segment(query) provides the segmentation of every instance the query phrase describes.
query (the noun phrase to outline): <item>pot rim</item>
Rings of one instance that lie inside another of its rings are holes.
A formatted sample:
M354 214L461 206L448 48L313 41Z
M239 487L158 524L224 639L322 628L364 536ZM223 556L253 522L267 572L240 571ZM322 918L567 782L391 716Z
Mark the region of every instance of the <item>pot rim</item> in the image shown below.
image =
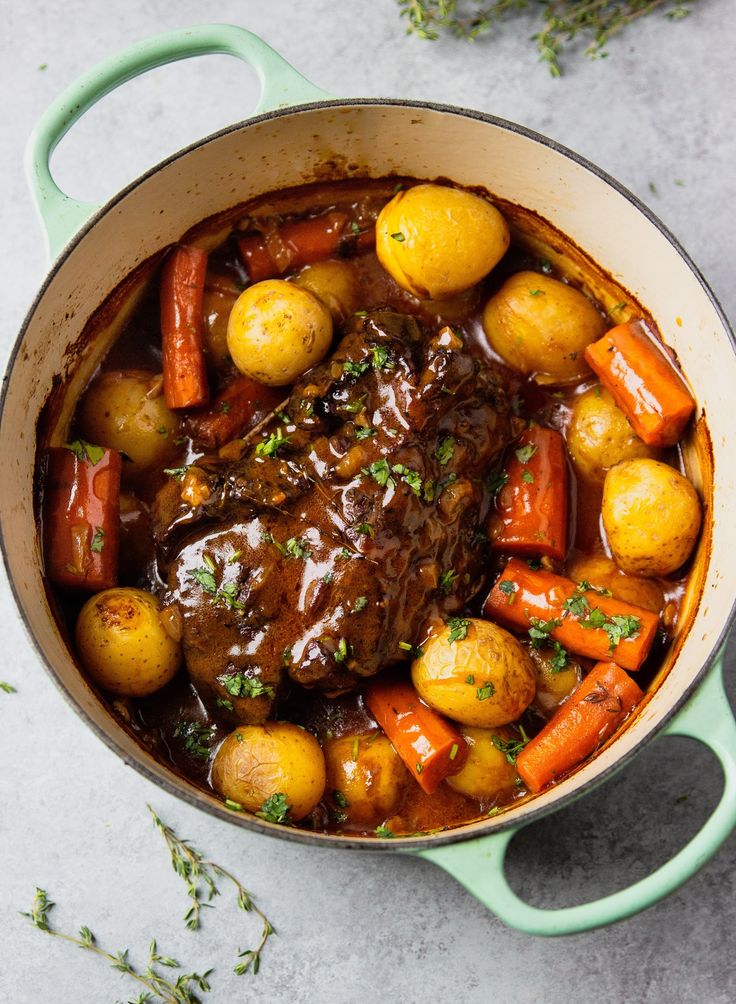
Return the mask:
M504 814L427 835L391 838L341 836L313 832L262 821L253 815L227 810L193 787L181 789L166 777L159 777L141 758L129 756L113 736L93 720L69 692L55 668L44 655L31 629L11 572L2 516L0 512L0 550L9 586L25 632L42 665L65 700L98 738L125 763L164 791L217 818L245 829L297 843L348 850L376 851L417 851L428 847L456 843L526 826L568 805L612 776L642 751L679 712L712 667L736 620L736 597L718 636L701 668L673 705L634 746L606 768L552 804L530 809L520 823L513 817L504 821ZM293 114L338 107L387 106L424 109L474 119L530 139L592 173L629 202L662 234L693 274L710 302L726 333L732 350L736 356L736 336L718 300L698 267L677 239L652 210L627 188L598 166L557 141L518 123L476 110L434 102L388 98L348 98L325 100L292 105L248 118L216 131L170 155L130 182L97 209L73 235L56 258L26 314L8 357L0 392L0 428L3 420L8 390L23 341L37 309L54 277L72 252L106 214L140 185L164 168L205 145L246 127Z

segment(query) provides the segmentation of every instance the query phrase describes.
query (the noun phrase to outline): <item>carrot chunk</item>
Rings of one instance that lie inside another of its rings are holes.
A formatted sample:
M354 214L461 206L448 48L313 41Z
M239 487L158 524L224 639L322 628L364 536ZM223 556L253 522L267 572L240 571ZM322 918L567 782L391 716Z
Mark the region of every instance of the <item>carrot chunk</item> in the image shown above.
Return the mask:
M638 436L650 446L665 447L674 445L680 438L695 408L696 404L681 375L662 349L647 333L643 322L635 321L614 327L602 338L585 348L585 356L588 363L611 393L617 405L625 414Z
M455 727L421 701L410 682L398 677L382 675L370 683L365 694L366 703L372 714L419 785L429 794L433 793L445 778L459 772L468 756L468 745Z
M484 605L484 615L518 630L531 630L533 638L543 641L549 638L576 654L599 660L612 659L628 670L638 670L650 651L658 626L658 616L652 612L606 595L592 588L585 588L569 579L546 571L533 570L523 561L511 559L493 587Z
M285 398L284 388L271 388L243 376L236 379L215 398L211 407L207 412L191 416L188 423L194 437L210 448L218 448L254 426L276 408Z
M354 230L347 213L332 211L317 217L288 222L267 240L265 236L248 235L239 239L238 243L241 255L252 281L256 282L277 277L289 270L337 256L370 250L375 244L375 227Z
M611 736L644 695L636 682L613 661L598 662L577 689L557 711L540 733L531 740L518 756L516 764L519 775L529 790L536 793L589 756Z
M46 574L50 580L58 584L92 590L99 590L115 586L117 579L119 546L121 457L117 452L77 441L68 447L49 448L46 458L47 471L44 483L44 530Z
M562 560L567 552L568 491L568 476L565 444L562 435L554 430L536 425L523 432L505 470L507 480L497 495L497 511L489 520L489 535L495 549L520 556L543 555Z
M203 298L208 254L197 247L182 246L175 249L166 262L162 275L160 293L164 394L168 407L174 409L197 407L208 403L209 393L204 348Z

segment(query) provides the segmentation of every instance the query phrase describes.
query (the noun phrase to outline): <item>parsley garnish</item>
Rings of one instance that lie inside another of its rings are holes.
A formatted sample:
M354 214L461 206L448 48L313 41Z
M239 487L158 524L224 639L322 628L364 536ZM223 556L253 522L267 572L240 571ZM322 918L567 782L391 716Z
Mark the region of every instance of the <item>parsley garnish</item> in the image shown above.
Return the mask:
M480 701L486 700L492 697L496 691L494 684L489 681L476 689L476 698Z
M283 824L290 822L289 812L291 807L285 795L279 792L272 795L262 804L261 808L256 815L270 822Z
M441 440L435 452L435 457L441 466L446 466L453 457L456 440L451 436L447 436Z
M355 432L355 439L359 441L372 437L376 435L376 430L372 428L356 427Z
M361 233L361 229L359 224L353 219L350 223L350 229L352 233L357 235Z
M492 737L493 744L498 750L504 754L509 764L515 765L518 756L530 740L522 725L519 729L522 738L505 740L496 735Z
M96 527L95 532L90 547L91 552L99 553L103 551L105 544L105 532L101 527Z
M336 651L332 654L336 662L341 663L347 659L350 653L350 647L346 639L342 637L339 642Z
M184 749L193 756L206 759L210 756L211 750L207 744L213 741L215 734L215 729L194 721L180 721L174 731L174 737L183 739Z
M263 683L260 679L248 676L243 671L227 674L217 677L218 681L230 695L237 698L242 697L253 698L261 696L275 697L275 688Z
M357 378L365 374L370 369L370 362L366 360L357 362L346 360L343 365L343 370L346 375L352 377Z
M466 618L452 617L447 620L447 625L450 629L448 637L448 645L460 640L464 640L467 636L470 624L470 620Z
M332 793L332 798L334 802L339 808L344 809L349 807L350 803L349 801L342 791L335 789Z
M401 232L397 232L390 235L392 239L396 240L397 242L401 243L405 241L405 235Z
M459 575L453 569L449 569L442 572L439 579L439 588L447 597L454 589L454 585Z
M553 653L549 660L549 665L552 672L557 673L563 671L566 667L568 663L568 653L557 640L552 643Z
M227 414L231 411L232 405L227 401L224 400L220 402L219 409L220 413Z
M524 469L521 475L522 481L528 484L534 483L535 479L533 473L527 469Z
M513 598L518 589L518 584L509 580L504 580L499 583L499 590L507 596L509 603L513 602Z
M539 618L533 617L530 619L531 625L528 632L533 647L537 649L542 647L549 642L551 633L556 628L560 626L561 621L557 619L552 619L544 621Z
M381 826L376 827L375 832L376 836L380 838L393 838L397 835L390 829L384 825L379 825Z
M257 445L255 451L255 456L270 457L275 457L282 446L289 442L290 437L283 434L283 430L280 426L276 431Z
M182 481L184 478L188 469L188 466L181 466L183 467L171 468L167 468L163 470L163 473L178 481Z
M71 450L80 461L88 460L94 466L102 460L105 452L104 448L87 442L82 440L75 440L64 445Z
M393 369L395 364L390 355L389 351L383 346L377 345L371 347L372 361L373 366L376 370L389 369Z
M341 406L341 410L351 413L357 413L364 409L367 396L367 394L360 395L360 397L353 401L348 402Z
M420 646L415 646L408 642L404 641L399 641L398 646L400 649L409 653L414 658L419 658L424 653Z
M527 463L535 453L537 450L537 446L530 443L516 449L515 454L520 463Z
M194 579L206 593L213 595L217 594L217 587L214 575L210 568L201 567L187 570L187 575Z
M292 558L306 559L311 556L312 552L307 542L301 539L291 538L286 541L285 548L285 557Z
M422 489L422 478L418 471L410 469L402 464L395 464L391 467L392 472L400 476L402 480L406 483L415 495L420 496Z
M368 601L366 596L360 596L356 598L355 603L353 608L354 612L360 612L367 607Z
M364 475L370 476L382 487L395 488L395 483L391 477L391 469L385 457L373 462L368 468L361 468Z
M357 525L356 528L357 533L373 538L375 534L374 528L369 522L364 522Z

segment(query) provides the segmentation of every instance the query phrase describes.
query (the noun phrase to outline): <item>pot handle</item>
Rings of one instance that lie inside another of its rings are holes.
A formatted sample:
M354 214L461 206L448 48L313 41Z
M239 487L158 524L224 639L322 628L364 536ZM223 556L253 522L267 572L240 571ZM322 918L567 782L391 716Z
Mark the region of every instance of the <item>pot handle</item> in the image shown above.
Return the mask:
M700 831L673 857L649 876L622 890L595 901L572 907L548 910L531 906L516 895L507 882L504 871L506 849L519 827L476 839L427 849L418 853L450 873L486 906L508 925L529 934L552 936L586 931L624 919L654 904L678 888L701 868L717 850L736 826L736 723L723 688L722 673L724 652L723 648L712 669L690 700L660 735L690 737L707 745L720 761L724 777L724 787L719 803Z
M99 207L94 204L73 200L59 189L51 175L49 164L54 149L73 124L102 97L129 80L151 69L186 58L210 54L226 54L240 58L256 71L261 85L261 95L254 114L259 114L289 105L327 99L329 95L308 81L264 41L246 29L232 25L214 24L174 30L134 44L99 63L68 86L49 107L37 123L26 145L25 167L28 184L45 233L49 258L54 258L74 234Z

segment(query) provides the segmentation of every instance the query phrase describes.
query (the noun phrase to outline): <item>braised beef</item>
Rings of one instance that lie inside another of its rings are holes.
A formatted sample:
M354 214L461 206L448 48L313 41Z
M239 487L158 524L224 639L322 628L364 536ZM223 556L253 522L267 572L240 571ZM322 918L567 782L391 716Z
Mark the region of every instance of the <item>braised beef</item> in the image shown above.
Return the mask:
M308 373L293 390L284 409L274 414L255 443L235 444L222 456L197 461L198 505L181 501L181 483L173 480L160 493L154 508L155 535L168 561L168 601L181 610L186 666L204 701L234 721L264 722L289 680L333 693L343 691L388 665L409 659L432 621L461 611L482 585L484 573L483 527L491 500L485 480L494 459L513 435L507 399L493 369L467 352L461 340L448 329L427 336L413 317L382 311L358 318L329 360Z

